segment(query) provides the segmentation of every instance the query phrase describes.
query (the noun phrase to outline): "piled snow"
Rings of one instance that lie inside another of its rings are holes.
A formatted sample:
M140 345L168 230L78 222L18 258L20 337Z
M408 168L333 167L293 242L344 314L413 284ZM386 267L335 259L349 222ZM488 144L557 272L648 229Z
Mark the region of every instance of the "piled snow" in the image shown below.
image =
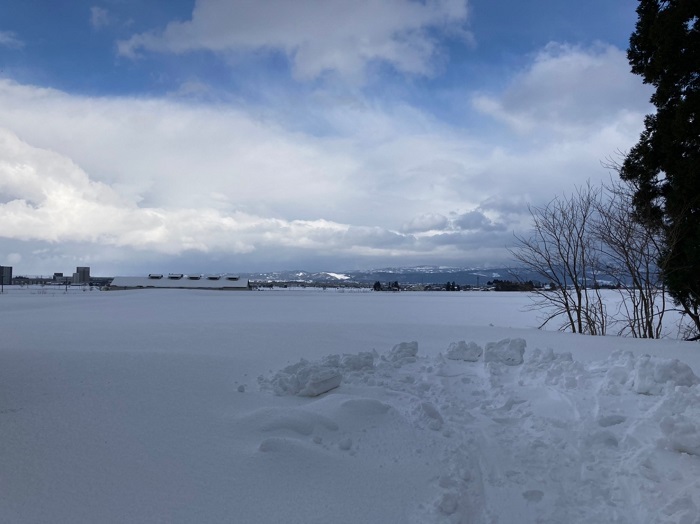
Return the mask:
M644 394L659 395L670 388L674 388L677 386L692 386L698 384L698 378L687 364L681 362L675 359L666 359L645 355L635 363L633 380L635 392Z
M599 523L696 522L700 515L700 383L690 367L677 360L618 351L604 361L579 362L569 353L537 348L527 356L525 339L516 338L487 343L483 361L479 360L480 345L462 341L449 344L446 356L419 356L417 342L397 344L385 354L330 355L306 367L324 366L343 378L337 398L346 407L351 401L356 417L398 416L402 425L435 432L441 450L437 458L443 469L425 492L433 494L408 512L410 522L595 522ZM372 455L362 444L368 428L362 423L352 435L327 435L343 425L342 418L330 418L323 423L305 423L309 416L305 411L296 423L307 429L295 433L327 448L350 452L355 456ZM362 395L379 395L380 399L347 400L342 391L362 391ZM263 439L260 450L282 450L282 441ZM389 397L374 390L357 390L358 386L371 384L393 394ZM279 382L280 372L270 379L260 378L262 387ZM363 362L345 374L349 361ZM325 397L324 404L335 403L333 394ZM321 415L328 410L307 405Z
M514 339L504 339L497 342L487 343L485 351L485 362L500 362L509 365L517 365L522 364L526 344L525 340L519 338Z
M402 342L394 346L387 356L383 357L384 359L393 363L398 366L404 363L410 363L415 362L415 359L418 352L418 344L415 340L411 342Z
M697 344L569 335L526 328L537 323L517 316L524 295L468 294L332 294L296 292L233 294L170 291L159 293L100 293L0 296L0 312L7 325L0 344L0 522L16 523L287 522L492 524L529 523L693 524L700 521L700 357ZM497 324L504 320L521 323L516 329Z
M450 343L446 353L447 358L454 360L462 360L472 362L479 360L483 353L483 348L474 342L473 341L468 344L464 341Z
M369 352L363 352L356 355L332 355L316 362L310 362L304 359L297 363L286 367L277 373L267 382L262 377L258 380L263 388L269 386L278 395L295 395L313 397L329 391L339 386L344 372L355 372L374 368L374 360L377 353Z

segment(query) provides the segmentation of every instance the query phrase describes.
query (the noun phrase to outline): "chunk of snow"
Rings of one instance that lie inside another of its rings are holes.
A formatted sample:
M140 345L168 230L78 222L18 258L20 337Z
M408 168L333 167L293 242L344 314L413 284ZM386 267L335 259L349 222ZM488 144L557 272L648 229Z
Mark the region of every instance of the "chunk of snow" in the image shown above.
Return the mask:
M342 372L368 371L374 368L374 363L376 356L376 352L360 352L356 354L330 355L322 359L322 362L325 366L337 368Z
M515 338L513 339L508 338L495 342L491 342L486 344L484 362L497 362L512 366L523 364L523 357L526 345L526 341L521 338Z
M467 344L464 340L459 342L452 342L447 349L447 358L453 360L461 360L470 362L474 362L479 360L483 353L483 348L472 341Z
M691 455L700 456L700 423L696 420L691 419L682 414L674 414L664 417L660 422L660 427L667 439L670 448L675 451L686 453Z
M696 376L688 365L676 359L669 359L658 357L652 357L648 355L644 355L638 359L634 368L633 381L633 389L636 393L652 395L659 395L667 391L669 387L682 386L691 386L700 383L700 379Z
M415 362L418 349L418 344L415 340L411 342L402 342L394 346L386 358L390 361L399 364Z
M271 386L272 390L278 395L318 396L340 386L345 376L373 370L376 352L360 352L356 354L329 355L318 361L313 362L303 359L297 363L286 367L274 375L271 379L267 380L261 377L259 380L262 387Z
M338 387L342 381L342 375L335 369L324 367L313 369L303 387L298 393L299 396L309 396L311 397L320 395Z
M342 376L338 369L321 364L311 363L303 358L299 363L288 366L276 374L270 382L276 395L317 396L338 387L342 381Z

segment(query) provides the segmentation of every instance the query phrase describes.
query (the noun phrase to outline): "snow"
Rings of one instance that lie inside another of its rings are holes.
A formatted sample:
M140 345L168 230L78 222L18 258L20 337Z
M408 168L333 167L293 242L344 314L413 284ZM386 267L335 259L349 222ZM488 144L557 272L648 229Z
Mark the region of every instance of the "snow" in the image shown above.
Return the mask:
M303 523L698 523L700 517L700 350L697 343L572 335L533 329L538 323L523 293L345 293L289 290L242 293L182 290L40 292L7 288L0 298L0 522L27 523L208 522Z
M478 361L483 353L483 348L474 342L469 342L468 344L464 341L460 341L458 342L453 342L448 346L446 354L447 358L454 360L462 360L472 362Z
M335 273L329 272L324 273L338 280L347 280L351 278L348 275Z
M501 363L512 366L518 365L523 363L523 357L526 345L526 341L522 338L510 339L506 338L497 342L491 342L486 345L484 360L486 362L494 362Z

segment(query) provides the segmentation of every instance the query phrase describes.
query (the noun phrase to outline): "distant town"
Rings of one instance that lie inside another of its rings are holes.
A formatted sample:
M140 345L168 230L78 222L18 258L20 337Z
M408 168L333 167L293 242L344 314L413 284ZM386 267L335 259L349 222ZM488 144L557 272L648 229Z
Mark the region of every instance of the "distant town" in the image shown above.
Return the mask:
M150 288L211 289L231 290L304 287L317 288L335 288L368 289L387 292L404 291L462 291L471 290L526 291L541 287L542 284L510 268L474 269L428 266L351 271L342 273L328 272L282 271L263 273L217 273L213 274L199 273L152 273L142 276L93 276L89 266L78 266L73 273L55 272L51 275L31 276L13 274L12 266L0 266L0 286L55 286L93 288L116 290Z
M0 283L3 285L50 285L88 285L100 287L109 285L113 277L94 277L90 275L90 267L82 266L76 267L76 271L71 274L65 274L61 272L57 272L50 276L25 276L21 275L13 276L13 266L0 266Z

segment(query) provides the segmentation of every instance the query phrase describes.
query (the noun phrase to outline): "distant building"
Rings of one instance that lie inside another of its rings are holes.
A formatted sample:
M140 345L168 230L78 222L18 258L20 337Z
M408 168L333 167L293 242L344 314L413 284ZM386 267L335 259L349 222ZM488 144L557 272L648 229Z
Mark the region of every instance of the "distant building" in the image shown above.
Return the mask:
M77 267L75 273L73 273L72 284L86 284L90 282L90 267Z
M69 276L64 276L64 273L60 272L54 272L52 279L53 283L63 285L72 283L72 278Z
M171 273L167 275L159 274L150 274L144 277L114 277L109 287L111 289L136 289L159 288L182 289L201 289L224 290L246 290L250 289L249 283L248 279L242 279L237 276L228 274L222 275L204 275L194 274L188 275Z
M0 266L0 283L3 285L12 285L12 272L13 268L10 266Z

